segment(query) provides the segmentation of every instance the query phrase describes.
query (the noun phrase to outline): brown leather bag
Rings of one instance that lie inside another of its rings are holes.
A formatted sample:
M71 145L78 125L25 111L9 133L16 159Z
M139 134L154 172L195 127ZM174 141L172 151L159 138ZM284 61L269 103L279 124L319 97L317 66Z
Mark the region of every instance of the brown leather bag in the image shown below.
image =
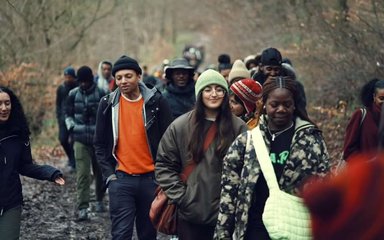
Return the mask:
M151 221L153 225L157 231L169 235L177 235L177 205L170 202L168 198L160 186L158 186L155 193L156 196L151 205L149 216ZM213 123L210 127L207 133L204 143L204 151L206 151L213 140L216 134L217 130L216 123ZM186 166L180 176L183 182L186 182L189 176L192 172L196 166L195 162L193 160L192 163Z
M149 214L151 222L158 231L170 235L175 235L177 232L177 206L173 203L169 203L168 198L160 187L157 187L156 192L156 196L152 203Z

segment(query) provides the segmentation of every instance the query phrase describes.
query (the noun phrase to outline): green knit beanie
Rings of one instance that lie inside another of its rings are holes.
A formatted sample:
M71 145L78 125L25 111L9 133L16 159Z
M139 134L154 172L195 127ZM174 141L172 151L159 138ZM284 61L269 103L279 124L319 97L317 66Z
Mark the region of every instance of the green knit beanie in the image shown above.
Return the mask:
M222 87L228 92L228 84L224 77L218 72L214 70L210 69L204 71L198 78L195 85L195 90L196 98L200 92L207 86L213 84L214 84L218 85Z

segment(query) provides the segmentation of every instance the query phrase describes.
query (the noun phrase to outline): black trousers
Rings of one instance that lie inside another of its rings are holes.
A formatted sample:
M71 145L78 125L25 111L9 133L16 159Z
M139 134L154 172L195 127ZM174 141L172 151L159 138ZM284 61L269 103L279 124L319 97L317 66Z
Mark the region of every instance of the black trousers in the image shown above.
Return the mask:
M65 122L60 121L59 124L59 140L68 158L68 165L72 167L75 167L75 159L74 154L73 143L69 143L69 133L66 127Z
M118 171L116 172L117 179L110 182L109 181L108 188L110 203L110 215L112 223L112 227L111 231L113 240L124 240L132 238L134 223L135 221L138 238L141 240L156 240L157 233L149 218L149 210L155 195L155 190L157 186L154 179L154 172L150 173L137 176L138 175L131 175Z
M191 223L182 219L178 218L178 234L179 240L212 240L213 238L215 226L202 225L198 224Z

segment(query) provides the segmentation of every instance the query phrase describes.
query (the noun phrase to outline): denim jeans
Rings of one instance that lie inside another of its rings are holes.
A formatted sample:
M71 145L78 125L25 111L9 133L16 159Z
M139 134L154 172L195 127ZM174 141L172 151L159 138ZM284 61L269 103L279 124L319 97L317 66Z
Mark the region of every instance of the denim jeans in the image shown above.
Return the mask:
M141 240L156 240L157 233L152 224L149 218L149 210L154 197L156 186L154 179L154 172L136 176L117 171L117 179L110 182L108 188L110 203L110 215L112 223L112 227L111 231L113 240L132 239L133 229L135 220L138 238Z

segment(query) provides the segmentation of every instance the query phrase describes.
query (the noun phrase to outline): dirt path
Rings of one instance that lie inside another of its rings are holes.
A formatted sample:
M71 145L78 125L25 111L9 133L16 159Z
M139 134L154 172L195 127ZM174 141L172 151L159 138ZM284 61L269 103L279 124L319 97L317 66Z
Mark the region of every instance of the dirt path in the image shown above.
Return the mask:
M94 191L93 186L91 192L91 206L89 210L90 221L76 222L76 193L75 174L66 172L64 170L66 185L62 187L56 185L50 182L44 181L40 181L24 177L22 177L23 186L24 204L22 216L21 233L20 240L46 240L50 239L61 240L98 240L111 239L110 232L110 221L108 212L102 213L96 213L93 209L95 201ZM65 161L55 157L48 157L44 160L36 161L40 164L50 164L61 169L65 169ZM169 237L161 235L157 239L165 240ZM108 199L106 196L105 203L108 203Z
M66 186L61 187L45 181L40 181L28 178L23 178L23 184L24 204L22 218L21 235L21 239L55 239L59 240L78 239L111 239L109 235L110 231L110 222L108 213L94 213L92 206L94 203L94 195L91 197L90 220L85 222L76 222L76 203L75 174L65 173ZM52 164L59 167L62 166L64 161L52 160Z

